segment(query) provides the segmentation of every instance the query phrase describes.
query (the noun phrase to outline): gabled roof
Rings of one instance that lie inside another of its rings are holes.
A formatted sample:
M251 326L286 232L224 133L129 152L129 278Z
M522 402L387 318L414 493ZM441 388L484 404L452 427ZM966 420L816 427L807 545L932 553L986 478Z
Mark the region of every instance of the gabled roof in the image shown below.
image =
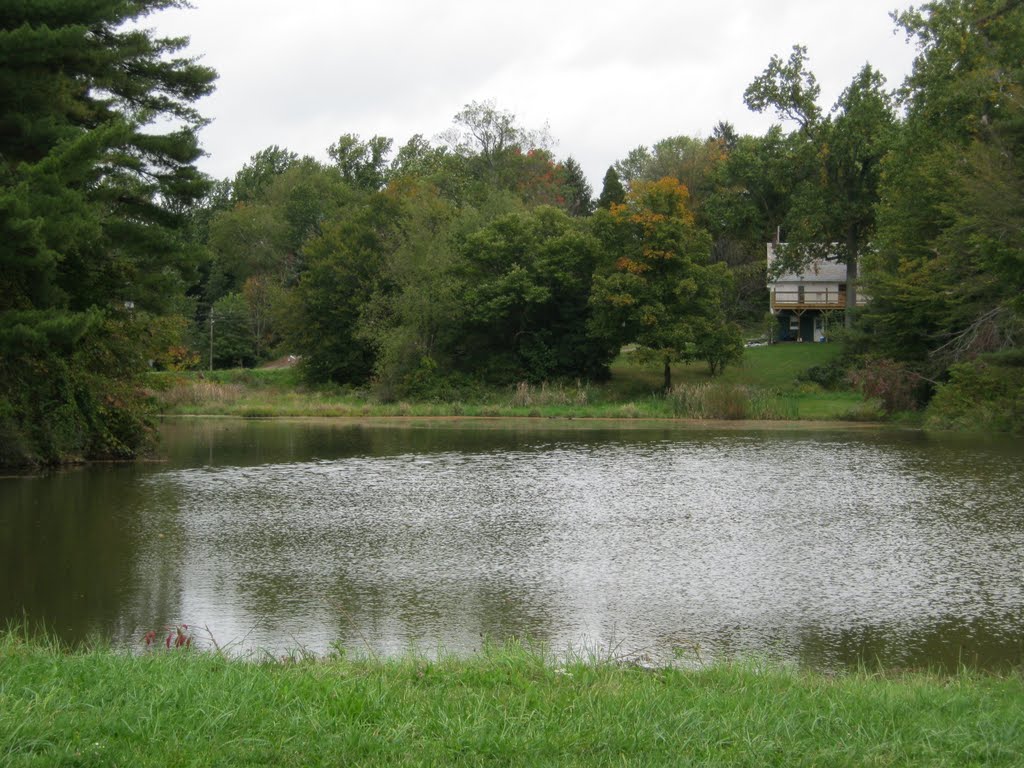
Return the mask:
M810 263L802 273L783 273L769 283L796 282L812 282L845 283L847 279L847 269L846 264L822 259L816 259ZM775 252L776 244L768 243L767 247L768 269L770 274L772 264L776 257Z

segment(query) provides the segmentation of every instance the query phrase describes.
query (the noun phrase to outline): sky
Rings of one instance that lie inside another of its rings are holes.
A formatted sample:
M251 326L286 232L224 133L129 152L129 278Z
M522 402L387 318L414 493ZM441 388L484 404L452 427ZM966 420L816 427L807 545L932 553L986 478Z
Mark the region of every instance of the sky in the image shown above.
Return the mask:
M822 106L829 109L860 68L868 61L896 88L908 73L915 52L888 14L909 4L890 0L636 0L612 3L601 0L523 0L513 3L484 0L276 0L191 0L193 8L161 12L144 21L160 35L186 35L191 41L186 53L220 72L216 92L199 103L199 110L213 122L200 135L207 154L199 167L216 178L231 177L255 153L271 144L326 160L326 148L344 133L394 138L396 148L418 133L433 141L467 103L489 101L515 115L520 126L529 129L549 128L556 158L575 157L598 193L606 168L636 147L679 135L706 137L718 121L730 121L741 133L761 134L777 119L748 111L742 92L776 54L786 59L795 43L807 46L809 63L822 89Z

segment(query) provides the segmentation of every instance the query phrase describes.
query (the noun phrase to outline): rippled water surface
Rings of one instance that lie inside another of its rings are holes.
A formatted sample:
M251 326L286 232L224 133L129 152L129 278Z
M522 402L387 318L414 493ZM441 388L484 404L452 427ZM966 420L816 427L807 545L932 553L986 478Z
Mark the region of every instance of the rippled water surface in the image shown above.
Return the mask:
M759 654L829 668L865 661L888 666L1019 664L1024 656L1024 452L1018 441L951 438L860 430L809 431L677 430L662 428L545 429L532 422L505 428L440 425L374 426L319 422L217 421L177 421L165 427L166 462L147 466L93 467L48 476L0 479L1 614L45 622L70 640L95 632L131 644L148 628L182 621L207 626L219 642L280 652L301 647L320 652L339 644L356 652L473 651L487 638L528 637L558 651L573 648L642 656L659 661Z

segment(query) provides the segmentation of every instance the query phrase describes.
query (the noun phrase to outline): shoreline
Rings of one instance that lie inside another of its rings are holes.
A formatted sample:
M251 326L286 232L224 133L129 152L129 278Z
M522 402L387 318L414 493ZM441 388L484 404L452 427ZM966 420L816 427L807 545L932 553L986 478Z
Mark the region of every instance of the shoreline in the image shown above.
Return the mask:
M705 419L658 417L565 416L473 415L246 415L208 413L183 414L165 413L157 416L161 421L171 419L216 419L247 421L280 421L340 423L385 427L427 425L470 425L492 428L498 428L505 424L526 425L539 428L596 428L612 426L624 429L674 428L685 431L715 430L726 431L758 430L763 431L814 431L835 429L855 431L886 430L916 432L925 432L921 427L894 425L886 422L809 419Z

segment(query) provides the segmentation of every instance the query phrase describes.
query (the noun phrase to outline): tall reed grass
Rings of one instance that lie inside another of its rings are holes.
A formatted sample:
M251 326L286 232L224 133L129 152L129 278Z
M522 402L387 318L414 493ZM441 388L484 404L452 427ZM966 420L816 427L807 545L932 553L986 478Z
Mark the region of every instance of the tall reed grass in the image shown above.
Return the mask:
M674 416L678 418L736 420L750 419L765 420L779 420L796 419L799 415L797 400L793 397L780 394L761 388L722 382L693 383L676 384L667 396Z
M525 407L563 405L586 405L589 401L589 387L577 380L575 387L568 387L562 384L542 383L538 386L524 381L518 383L511 402L513 407Z
M183 378L172 381L168 386L151 391L158 404L166 408L178 408L184 406L212 405L217 406L233 405L246 393L244 384L201 379Z

